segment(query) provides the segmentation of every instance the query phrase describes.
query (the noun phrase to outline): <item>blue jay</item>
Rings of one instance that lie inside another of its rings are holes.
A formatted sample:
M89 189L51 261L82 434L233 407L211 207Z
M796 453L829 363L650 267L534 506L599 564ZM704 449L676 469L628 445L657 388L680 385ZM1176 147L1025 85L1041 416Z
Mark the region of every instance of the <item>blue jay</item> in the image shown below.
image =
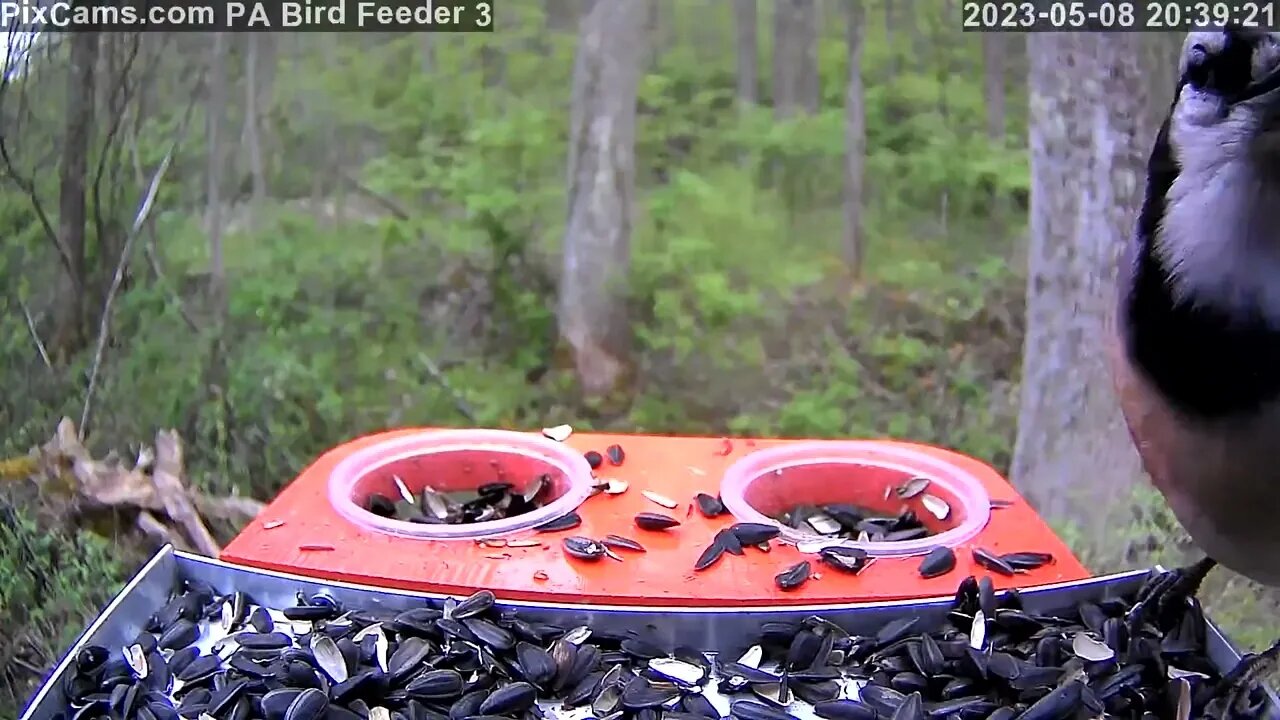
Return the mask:
M1184 604L1218 563L1268 586L1280 586L1280 33L1228 29L1220 32L1191 32L1184 42L1174 103L1157 136L1148 162L1145 199L1120 269L1117 311L1108 337L1112 372L1124 417L1147 472L1181 524L1208 557L1190 566L1170 571L1148 583L1139 597L1138 609L1157 618ZM1216 688L1220 708L1237 703L1261 672L1273 666L1280 653L1280 642L1259 654L1247 656Z

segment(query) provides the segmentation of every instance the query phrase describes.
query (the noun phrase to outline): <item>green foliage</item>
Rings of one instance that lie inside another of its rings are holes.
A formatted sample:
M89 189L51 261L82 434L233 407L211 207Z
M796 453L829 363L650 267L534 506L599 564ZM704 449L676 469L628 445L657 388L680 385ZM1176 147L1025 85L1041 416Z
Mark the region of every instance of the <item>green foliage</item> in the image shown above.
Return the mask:
M15 683L25 692L35 678L24 676L5 677L12 656L25 657L28 663L56 661L109 600L126 578L128 569L120 561L117 550L108 542L86 533L53 532L39 526L31 516L21 510L12 509L0 501L0 579L0 627L6 628L6 643L0 646L0 689ZM13 700L0 694L0 716L16 717L17 707L8 706Z

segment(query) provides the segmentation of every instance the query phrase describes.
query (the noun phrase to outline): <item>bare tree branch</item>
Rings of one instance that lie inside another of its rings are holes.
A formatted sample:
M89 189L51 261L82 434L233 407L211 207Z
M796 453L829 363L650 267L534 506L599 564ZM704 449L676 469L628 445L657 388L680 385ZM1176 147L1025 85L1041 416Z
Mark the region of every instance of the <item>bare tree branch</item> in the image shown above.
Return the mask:
M112 305L123 279L123 275L135 241L149 218L151 210L161 182L170 165L177 148L184 137L198 96L199 87L204 83L197 81L197 92L193 93L177 133L167 152L153 176L120 255L112 282L105 299L90 376L79 425L79 436L83 440L91 413L92 401L109 332Z
M52 369L52 363L45 345L39 335L33 318L29 309L25 302L20 297L18 301L24 314L29 332L46 367Z
M108 99L107 108L110 118L110 125L100 151L92 185L93 208L95 225L99 246L105 248L106 227L102 212L103 205L101 195L103 177L125 119L125 111L133 96L129 79L133 64L137 56L139 47L139 33L132 33L132 42L123 66L119 71L117 81L112 88ZM111 55L113 48L109 48L106 52Z
M28 198L45 234L58 252L61 260L67 270L71 267L70 255L61 241L38 195L33 181L21 174L9 151L6 129L17 131L21 119L25 116L25 83L30 67L30 55L36 41L25 42L22 38L25 34L19 32L16 19L7 30L4 65L0 74L0 107L4 106L4 101L15 80L15 75L21 76L24 88L19 94L20 108L0 126L0 160L4 163L6 175Z
M419 352L417 358L434 381L442 387L451 397L457 410L471 422L476 422L476 415L470 406L459 392L451 386L444 374L432 359L424 353Z
M394 199L372 190L343 170L339 169L338 173L341 179L353 189L369 198L391 213L396 219L407 221L411 219L410 214Z

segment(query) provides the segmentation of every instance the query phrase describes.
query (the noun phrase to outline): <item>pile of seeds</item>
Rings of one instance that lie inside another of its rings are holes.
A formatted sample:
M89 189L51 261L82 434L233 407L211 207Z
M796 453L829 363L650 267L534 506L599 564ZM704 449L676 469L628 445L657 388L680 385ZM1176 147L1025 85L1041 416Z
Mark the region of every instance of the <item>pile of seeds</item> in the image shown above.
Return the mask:
M395 498L372 492L365 501L364 508L375 515L421 524L465 524L491 521L520 516L541 507L550 501L551 477L545 474L537 477L523 488L517 489L515 484L507 482L494 482L479 486L475 491L455 492L442 492L426 485L415 495L398 475L391 477L398 493Z
M494 482L479 486L474 491L442 492L428 485L415 494L398 475L391 476L397 493L395 497L373 492L363 502L364 509L378 516L420 524L466 524L493 521L520 516L550 503L551 477L543 473L522 488L511 482ZM621 466L626 456L623 447L615 444L606 448L604 454L593 450L583 454L593 472L607 462L613 466ZM592 493L620 494L627 489L627 483L614 479L598 479ZM573 431L568 425L543 429L543 434L550 439L563 442Z
M925 627L920 616L903 616L866 635L854 635L817 615L796 623L763 622L745 654L715 658L689 647L661 647L640 633L611 634L592 627L557 627L497 607L490 591L401 611L344 608L325 595L299 596L294 607L262 608L241 592L222 596L201 581L185 581L127 648L83 648L62 683L67 705L59 720L250 720L694 720L799 720L816 716L830 720L1121 718L1257 717L1265 698L1259 689L1239 694L1232 712L1214 696L1220 677L1204 654L1205 618L1195 600L1158 614L1128 600L1085 601L1069 612L1049 615L1026 611L1017 592L995 593L988 578L961 581L949 614L941 627Z
M837 503L822 505L798 505L774 516L775 520L789 527L808 533L829 538L843 538L863 542L899 542L928 537L933 534L920 519L920 513L910 505L918 505L919 509L940 521L946 521L951 515L951 504L937 495L927 492L930 482L929 478L915 477L896 487L886 488L885 501L899 500L904 503L903 510L892 515L847 503Z

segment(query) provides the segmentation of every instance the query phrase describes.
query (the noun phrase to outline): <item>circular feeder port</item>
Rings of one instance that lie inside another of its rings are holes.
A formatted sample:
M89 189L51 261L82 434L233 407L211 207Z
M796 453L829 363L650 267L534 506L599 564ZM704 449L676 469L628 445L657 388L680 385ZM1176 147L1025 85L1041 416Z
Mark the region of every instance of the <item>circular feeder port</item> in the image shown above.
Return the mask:
M342 460L331 473L328 488L330 503L345 519L365 529L410 538L429 540L486 539L528 530L570 513L593 493L591 470L580 452L535 434L497 430L444 430L404 436L365 448ZM514 500L518 509L499 519L484 518L508 513L512 505L500 512L476 512L488 502L476 499L487 491L492 499L496 484L509 484L507 504ZM536 483L544 486L533 501L524 503ZM468 521L458 522L462 506L477 500L466 513ZM439 517L440 501L449 507L448 522ZM424 503L424 491L435 498ZM406 500L401 484L414 501ZM388 504L396 506L390 514Z
M780 527L782 539L792 543L829 543L858 547L875 556L907 556L924 554L939 546L954 547L976 536L990 519L990 497L979 479L961 468L921 452L873 441L799 443L753 452L728 467L722 480L721 497L725 506L739 522L764 523ZM777 520L798 508L821 508L832 505L864 509L867 515L889 519L910 510L927 530L928 536L894 541L865 541L833 539L818 533L806 521L800 529ZM917 480L909 490L904 486L915 478L928 478L927 484ZM938 500L946 504L945 518L933 512L942 508Z

